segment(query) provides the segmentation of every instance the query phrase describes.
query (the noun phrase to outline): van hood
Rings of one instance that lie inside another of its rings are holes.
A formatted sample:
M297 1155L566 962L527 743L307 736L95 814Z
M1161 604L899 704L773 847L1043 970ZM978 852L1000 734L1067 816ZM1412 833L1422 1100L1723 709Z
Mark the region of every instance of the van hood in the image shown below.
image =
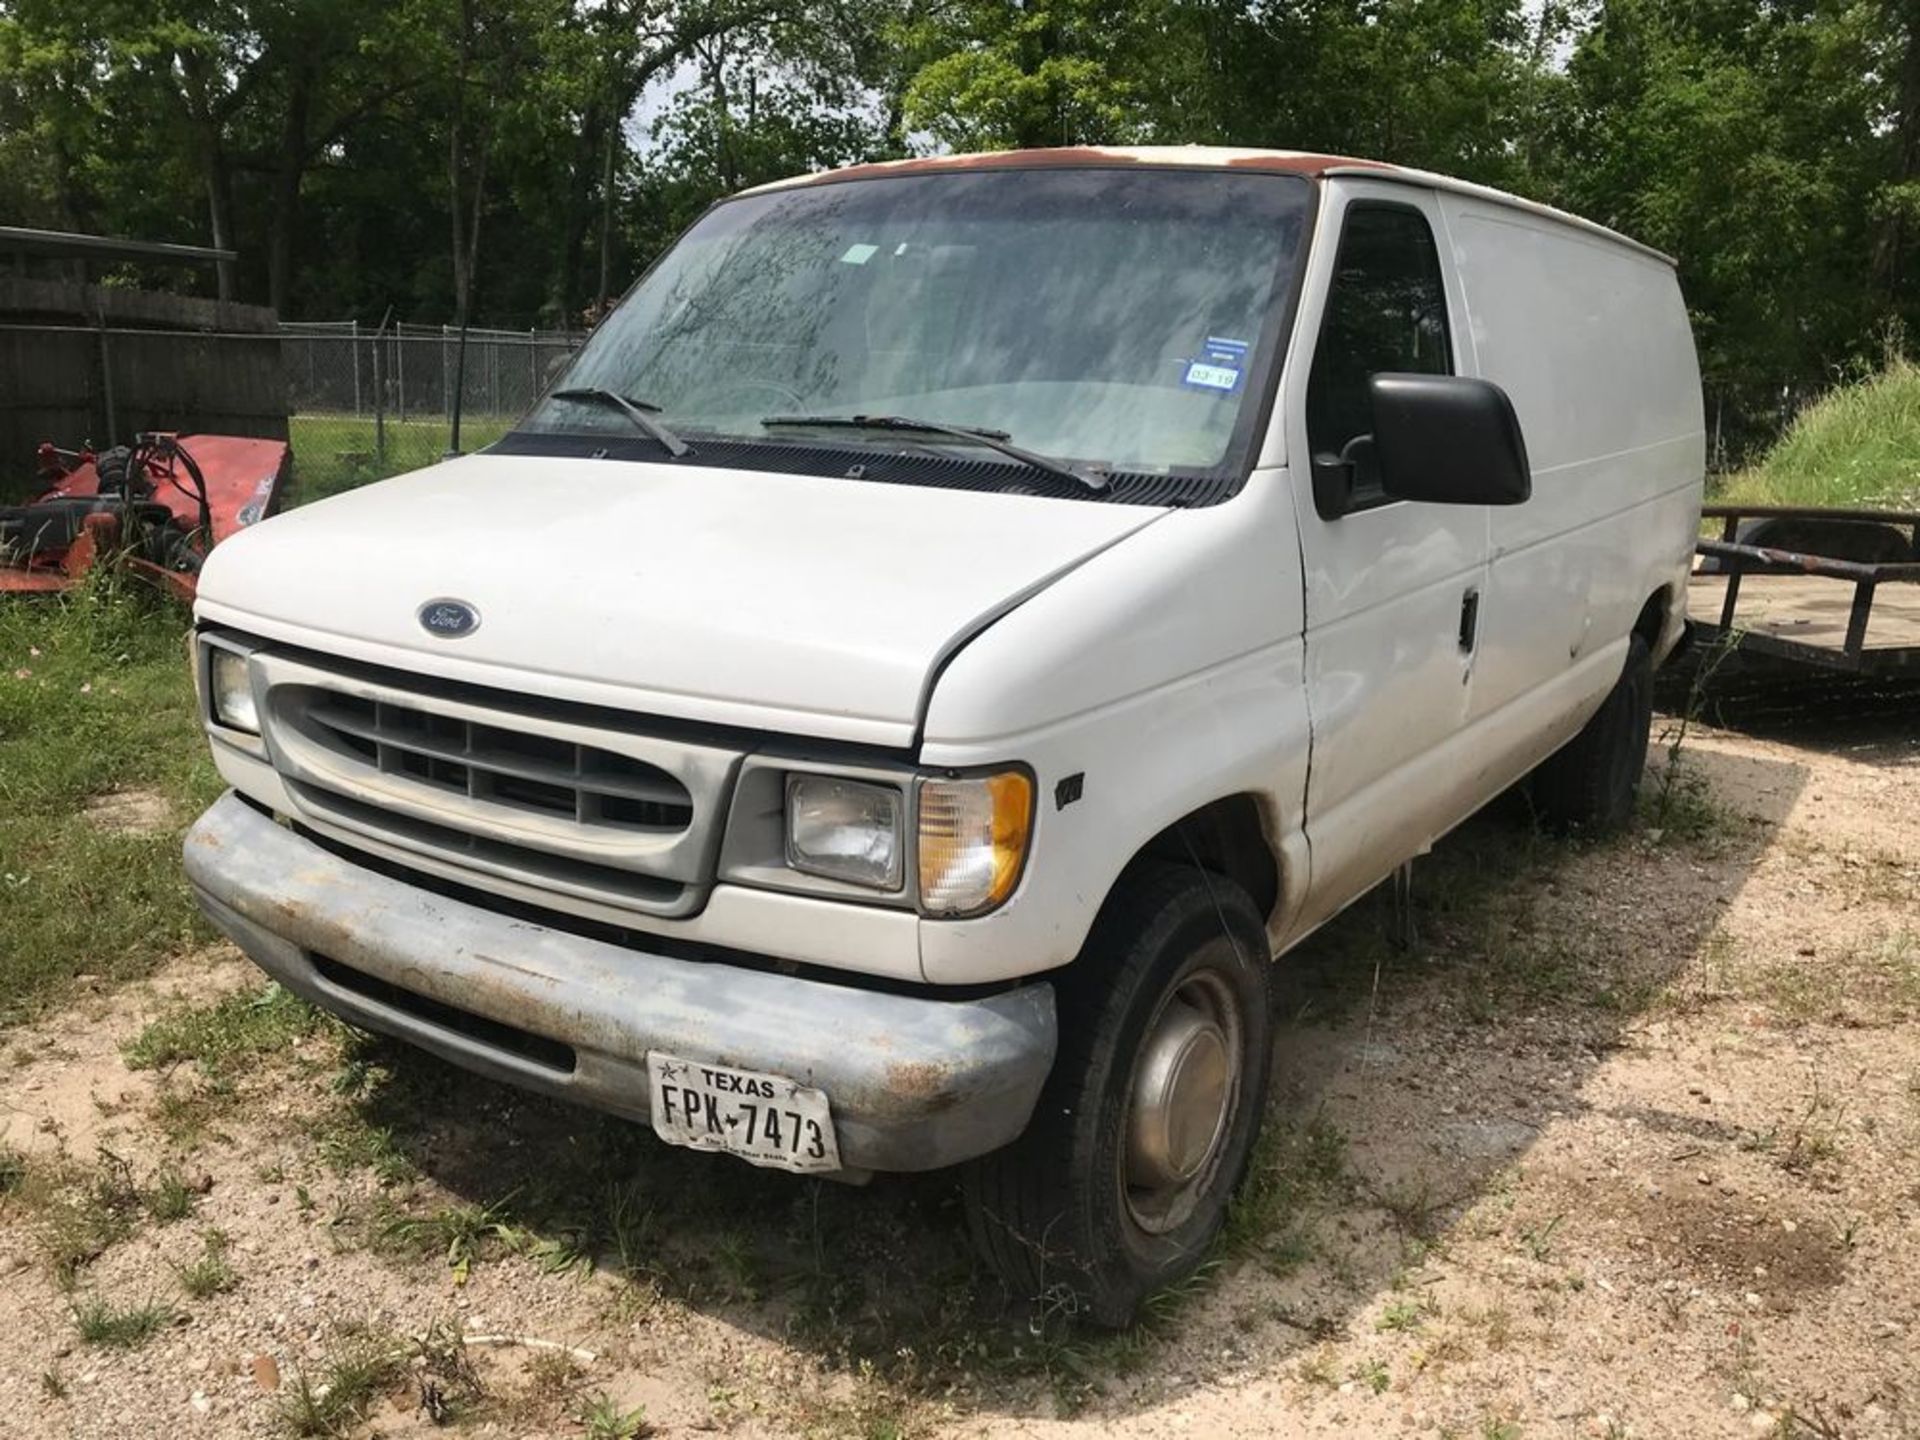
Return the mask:
M1067 571L1167 512L1147 507L627 461L476 454L301 508L250 528L213 550L199 583L199 618L334 655L459 680L682 718L899 747L912 745L930 676L972 634ZM427 600L462 600L479 614L479 625L455 639L428 634L417 615Z

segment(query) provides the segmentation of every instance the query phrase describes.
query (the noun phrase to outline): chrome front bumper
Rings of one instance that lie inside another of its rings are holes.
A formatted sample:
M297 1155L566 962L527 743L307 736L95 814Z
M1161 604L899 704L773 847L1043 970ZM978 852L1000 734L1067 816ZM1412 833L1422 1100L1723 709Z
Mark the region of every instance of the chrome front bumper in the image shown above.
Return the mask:
M1054 1056L1053 988L1043 982L968 1001L890 994L803 978L649 954L512 918L413 886L345 860L277 823L230 791L198 820L185 839L185 866L203 910L263 969L301 996L363 1027L395 1035L476 1072L536 1091L643 1120L651 1114L645 1054L650 1050L788 1076L827 1093L844 1162L852 1170L926 1170L984 1154L1012 1140L1024 1129Z

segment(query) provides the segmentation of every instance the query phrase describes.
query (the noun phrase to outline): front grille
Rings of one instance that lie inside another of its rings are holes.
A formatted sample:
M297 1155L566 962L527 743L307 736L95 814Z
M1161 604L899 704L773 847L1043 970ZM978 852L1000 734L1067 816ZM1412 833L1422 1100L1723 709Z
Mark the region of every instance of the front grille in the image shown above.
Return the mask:
M296 698L314 727L336 749L384 772L402 774L449 792L577 821L663 833L682 831L692 822L692 800L684 785L656 766L591 746L361 697L318 690Z
M292 781L290 791L312 810L423 852L465 858L473 867L504 876L536 877L557 890L588 895L610 893L655 906L669 906L682 894L682 887L672 882L579 860L386 811L321 788Z
M323 832L396 858L411 856L480 885L606 920L631 912L680 917L698 910L713 882L719 836L740 756L734 751L623 726L618 715L586 722L527 697L468 689L455 694L395 672L323 668L323 663L264 651L253 660L266 685L262 733L300 819Z

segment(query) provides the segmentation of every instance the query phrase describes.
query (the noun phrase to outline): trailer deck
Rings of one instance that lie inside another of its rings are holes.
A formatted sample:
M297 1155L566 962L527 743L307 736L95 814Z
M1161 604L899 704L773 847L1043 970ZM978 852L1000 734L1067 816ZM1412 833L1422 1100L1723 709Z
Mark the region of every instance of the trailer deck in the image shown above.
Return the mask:
M1702 515L1724 521L1721 539L1698 542L1699 562L1689 584L1689 613L1697 645L1726 644L1747 653L1860 675L1920 674L1920 513L1781 507L1707 506ZM1883 554L1889 534L1897 534L1905 558L1870 561L1741 542L1742 522L1755 520L1809 524L1841 542L1822 544L1822 550L1843 551L1848 526L1877 541Z

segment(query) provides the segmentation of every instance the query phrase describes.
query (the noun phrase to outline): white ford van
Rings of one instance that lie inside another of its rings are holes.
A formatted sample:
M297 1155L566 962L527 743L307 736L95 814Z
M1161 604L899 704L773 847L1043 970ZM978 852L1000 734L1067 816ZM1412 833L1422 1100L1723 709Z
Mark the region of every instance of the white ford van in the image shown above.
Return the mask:
M1038 151L865 166L776 184L718 203L646 274L525 421L489 450L280 516L215 549L199 587L197 658L208 736L230 790L192 829L185 862L205 910L268 972L315 1003L491 1076L648 1122L663 1139L789 1170L850 1177L963 1163L976 1237L1014 1285L1071 1293L1109 1324L1197 1264L1249 1159L1270 1073L1269 962L1523 777L1548 815L1599 828L1628 816L1648 737L1650 672L1679 639L1705 453L1696 359L1671 263L1594 224L1447 178L1314 154L1171 149Z

